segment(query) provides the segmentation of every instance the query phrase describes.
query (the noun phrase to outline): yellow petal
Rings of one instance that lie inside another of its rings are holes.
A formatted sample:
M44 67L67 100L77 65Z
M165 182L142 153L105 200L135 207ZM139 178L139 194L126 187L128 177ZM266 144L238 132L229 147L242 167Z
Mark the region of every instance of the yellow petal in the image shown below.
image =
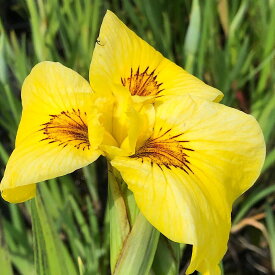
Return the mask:
M18 203L26 201L35 197L36 191L36 184L29 184L31 185L26 185L8 189L6 189L2 191L2 195L3 199L11 203Z
M107 11L102 24L98 40L94 50L90 70L90 81L94 91L100 93L106 93L110 92L110 86L112 83L126 87L131 95L136 95L147 100L147 98L157 98L161 100L165 100L172 95L179 95L190 94L198 96L211 101L220 101L223 95L220 91L207 85L178 66L164 57L152 47L124 25L111 11Z
M193 244L193 256L187 273L197 270L205 274L219 274L218 264L225 253L230 229L230 215L233 201L252 185L259 175L265 156L265 147L262 132L254 118L241 112L223 105L187 96L185 97L180 96L164 103L157 107L156 118L153 135L139 147L134 155L115 158L112 163L121 173L123 178L133 192L138 206L146 218L161 232L173 241Z
M69 173L94 161L100 154L98 147L102 140L104 131L101 126L99 120L99 115L93 103L93 94L90 86L88 82L75 72L58 63L48 62L42 62L35 66L28 77L25 80L22 89L22 103L23 107L22 116L17 135L15 148L9 160L1 183L0 188L5 198L13 200L12 190L16 190L25 194L17 200L25 200L32 197L35 194L23 186L32 186L32 184Z
M108 106L109 110L102 110L102 117L108 118L110 124L106 130L112 137L115 142L105 141L106 138L100 147L104 152L106 156L110 159L118 155L123 156L128 155L135 152L135 147L145 139L151 135L155 116L155 111L154 106L150 103L144 103L140 104L140 102L135 103L124 87L116 86L114 84L112 90L114 95L113 100L112 107L107 103L102 105Z

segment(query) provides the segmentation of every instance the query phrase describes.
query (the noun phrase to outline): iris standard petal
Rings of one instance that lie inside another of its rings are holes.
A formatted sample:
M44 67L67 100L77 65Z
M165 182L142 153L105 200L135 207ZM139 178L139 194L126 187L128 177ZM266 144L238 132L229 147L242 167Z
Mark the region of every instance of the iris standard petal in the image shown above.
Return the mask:
M205 274L218 274L218 264L225 253L230 229L230 216L233 201L252 185L259 175L265 156L265 146L263 137L260 127L253 117L237 110L219 104L188 96L184 97L180 96L168 101L158 106L156 110L156 119L152 136L143 143L132 156L116 158L110 163L120 171L123 178L133 192L138 206L144 215L159 231L172 240L192 244L193 248L192 260L188 269L189 273L197 270Z
M22 116L17 135L15 149L11 155L9 160L2 180L0 186L4 198L9 201L23 201L32 198L34 193L32 184L69 173L94 161L102 153L97 149L103 137L103 131L98 120L99 116L93 104L93 93L88 82L78 74L72 70L58 63L50 62L42 62L35 66L28 77L25 80L22 89L22 103L23 107ZM16 194L11 191L16 189Z
M220 101L224 95L220 91L207 85L203 82L164 57L157 51L128 28L110 11L107 11L102 24L98 40L94 50L90 70L90 81L94 91L104 94L110 92L110 83L126 87L128 91L132 96L142 98L156 98L163 100L172 95L179 95L190 94L198 96L211 101Z
M127 92L127 90L123 87L117 86L113 86L114 100L112 109L110 109L110 113L105 115L110 116L111 124L110 130L108 131L115 141L116 142L110 143L103 142L101 147L104 152L108 158L112 158L117 155L124 156L135 152L136 145L141 143L142 141L150 136L152 132L155 115L155 110L152 104L144 104L134 103L131 97Z

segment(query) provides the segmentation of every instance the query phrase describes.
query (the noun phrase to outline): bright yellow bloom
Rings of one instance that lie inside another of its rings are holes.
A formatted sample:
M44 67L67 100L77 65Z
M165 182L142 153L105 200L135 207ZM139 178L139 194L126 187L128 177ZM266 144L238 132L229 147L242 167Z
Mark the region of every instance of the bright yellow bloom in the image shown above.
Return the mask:
M133 193L139 208L148 221L167 237L175 242L193 244L193 256L187 273L197 270L205 274L220 274L218 264L225 253L229 236L231 208L234 200L253 184L259 175L265 156L265 146L262 132L254 118L244 113L217 103L222 97L221 92L205 84L165 58L129 29L111 12L107 12L104 18L90 68L90 79L92 87L95 91L104 95L111 91L119 102L132 100L132 112L126 111L126 107L116 115L118 126L112 129L112 136L122 145L119 135L124 133L118 125L122 121L127 121L126 116L135 114L136 122L134 132L137 136L128 137L128 143L136 144L133 154L126 150L118 151L115 147L105 146L104 150L108 157L112 159L111 164L119 170L124 180ZM155 111L147 112L146 134L142 128L141 113L149 106L147 102L154 102Z
M23 109L22 116L17 135L15 148L9 160L0 186L3 198L10 202L21 202L29 199L35 196L35 183L69 173L94 161L101 153L97 146L102 142L103 135L98 120L99 116L95 108L92 104L95 100L93 98L93 93L88 82L75 72L58 63L48 62L42 62L34 67L29 75L25 80L22 89L22 101Z
M11 202L22 202L35 196L35 183L71 172L92 162L101 154L106 155L113 166L119 170L128 187L132 190L139 208L148 221L167 237L176 242L193 244L192 260L188 269L189 274L196 269L204 274L219 274L218 264L225 253L230 229L230 218L232 202L253 184L259 175L265 156L265 146L263 136L258 124L253 117L236 110L217 103L222 97L222 93L199 80L165 58L132 32L112 12L107 12L102 25L98 43L94 52L90 70L91 85L76 73L58 63L44 62L36 65L23 84L22 93L23 112L17 136L15 149L10 158L0 186L3 198Z

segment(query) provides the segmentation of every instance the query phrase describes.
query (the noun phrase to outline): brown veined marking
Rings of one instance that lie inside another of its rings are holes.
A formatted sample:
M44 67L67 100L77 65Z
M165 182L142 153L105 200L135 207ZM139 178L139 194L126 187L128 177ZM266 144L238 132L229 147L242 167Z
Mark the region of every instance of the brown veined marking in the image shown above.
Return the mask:
M131 72L129 77L127 78L121 78L122 85L127 88L128 88L131 94L131 95L146 96L158 95L164 89L160 89L160 86L164 83L158 83L157 78L157 74L155 74L155 70L154 69L151 73L147 72L149 71L149 67L148 67L142 72L140 72L139 67L136 72L137 73L133 73L133 69L131 67Z
M162 169L162 165L169 169L172 167L179 168L188 174L193 172L190 166L190 160L189 162L188 157L187 151L194 151L193 149L183 146L183 144L189 142L189 141L182 139L183 133L175 135L170 135L171 129L170 129L165 132L159 136L155 138L151 137L138 149L136 153L130 156L130 158L135 158L143 160L141 161L148 160L151 162L151 165L156 164Z
M90 144L88 136L87 116L86 112L82 112L78 109L73 109L70 111L63 111L59 114L55 115L50 115L50 120L46 123L42 124L42 129L40 129L46 137L40 141L48 141L48 143L54 143L56 142L58 146L62 146L65 147L69 145L81 150L90 149Z

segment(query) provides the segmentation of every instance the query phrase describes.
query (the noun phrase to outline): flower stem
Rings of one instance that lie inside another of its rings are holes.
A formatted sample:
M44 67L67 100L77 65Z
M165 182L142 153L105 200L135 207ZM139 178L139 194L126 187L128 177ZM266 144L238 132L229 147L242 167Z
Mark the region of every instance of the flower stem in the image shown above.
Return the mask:
M126 186L117 170L108 165L108 172L109 194L108 200L109 205L110 225L110 246L111 268L112 274L119 275L145 275L149 273L153 262L159 238L159 233L144 217L141 212L137 212L137 208L131 192Z

